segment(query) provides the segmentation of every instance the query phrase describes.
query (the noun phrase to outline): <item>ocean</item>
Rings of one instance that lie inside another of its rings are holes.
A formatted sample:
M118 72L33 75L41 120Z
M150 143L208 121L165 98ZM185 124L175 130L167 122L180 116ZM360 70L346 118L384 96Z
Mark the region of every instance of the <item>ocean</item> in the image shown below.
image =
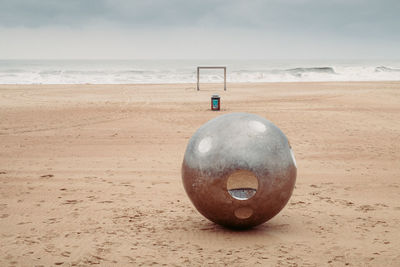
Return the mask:
M0 60L0 84L149 84L172 83L195 83L197 78L196 70L197 66L227 66L227 82L299 82L322 81L400 81L400 60L394 61L380 61L354 60L350 61L328 60L241 60ZM201 70L200 82L223 82L223 70Z

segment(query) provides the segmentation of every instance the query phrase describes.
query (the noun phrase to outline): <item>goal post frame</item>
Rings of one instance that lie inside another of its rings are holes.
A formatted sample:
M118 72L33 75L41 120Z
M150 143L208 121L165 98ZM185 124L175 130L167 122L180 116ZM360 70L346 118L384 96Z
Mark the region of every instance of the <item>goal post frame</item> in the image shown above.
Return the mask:
M198 66L197 69L197 91L201 90L200 89L200 69L223 69L224 71L224 91L226 91L226 66Z

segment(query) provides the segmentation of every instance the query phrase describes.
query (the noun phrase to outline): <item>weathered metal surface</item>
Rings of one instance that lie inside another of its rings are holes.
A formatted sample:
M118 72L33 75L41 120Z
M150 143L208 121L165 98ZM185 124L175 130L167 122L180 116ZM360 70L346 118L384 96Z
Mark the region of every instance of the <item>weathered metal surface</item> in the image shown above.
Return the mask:
M292 193L295 183L297 169L293 153L286 137L279 128L269 121L257 115L245 113L234 113L223 115L211 120L198 129L189 142L185 154L182 166L182 178L185 190L194 205L202 215L214 222L228 227L239 228L246 228L258 225L267 221L281 211L288 201ZM251 182L248 187L235 187L234 182L228 185L228 181L237 180L240 184L240 179L244 180L256 177L256 181Z

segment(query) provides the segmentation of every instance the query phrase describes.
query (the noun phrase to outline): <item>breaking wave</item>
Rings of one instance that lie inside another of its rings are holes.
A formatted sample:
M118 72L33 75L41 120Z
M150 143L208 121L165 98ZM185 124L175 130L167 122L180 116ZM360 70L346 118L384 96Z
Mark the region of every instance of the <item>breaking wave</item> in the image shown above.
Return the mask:
M195 83L197 78L196 67L200 65L221 65L220 61L213 64L195 61L102 61L12 61L0 60L0 84L83 84L87 83L94 84L119 84L182 83ZM221 64L227 66L227 82L298 82L321 81L400 81L400 62L395 63L396 68L383 65L364 64L334 64L330 65L294 66L292 62L273 64L256 61L230 61L226 64ZM201 82L223 82L223 72L219 70L201 70Z
M322 73L335 74L335 72L333 68L331 67L314 67L312 68L298 68L290 69L286 70L286 71L295 75L301 75L301 74L309 72L310 73Z
M378 66L380 67L376 67L375 70L377 72L400 72L400 69L391 68L383 66Z

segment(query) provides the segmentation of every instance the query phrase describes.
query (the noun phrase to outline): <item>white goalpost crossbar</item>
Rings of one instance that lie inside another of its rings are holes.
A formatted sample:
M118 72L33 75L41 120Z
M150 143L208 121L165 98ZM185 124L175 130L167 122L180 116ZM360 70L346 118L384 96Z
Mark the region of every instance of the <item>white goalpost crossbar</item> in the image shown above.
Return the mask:
M200 69L223 69L224 71L224 89L226 92L226 66L200 66L202 67L197 67L197 91L199 91L200 77Z

